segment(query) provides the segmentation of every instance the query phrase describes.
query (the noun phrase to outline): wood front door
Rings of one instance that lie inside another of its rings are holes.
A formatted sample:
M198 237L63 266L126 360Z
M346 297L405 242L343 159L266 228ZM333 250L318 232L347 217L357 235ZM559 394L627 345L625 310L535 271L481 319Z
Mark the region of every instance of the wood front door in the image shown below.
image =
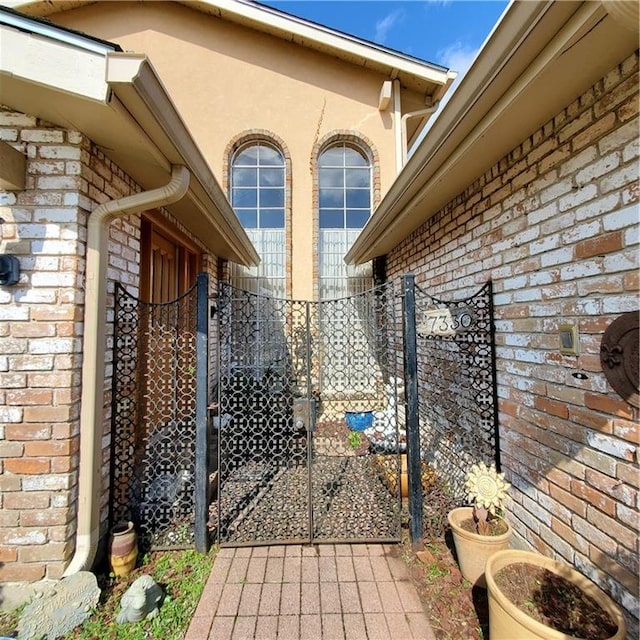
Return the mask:
M200 259L200 252L197 246L176 229L165 222L143 216L141 228L141 299L148 302L161 303L172 301L189 289L195 282Z

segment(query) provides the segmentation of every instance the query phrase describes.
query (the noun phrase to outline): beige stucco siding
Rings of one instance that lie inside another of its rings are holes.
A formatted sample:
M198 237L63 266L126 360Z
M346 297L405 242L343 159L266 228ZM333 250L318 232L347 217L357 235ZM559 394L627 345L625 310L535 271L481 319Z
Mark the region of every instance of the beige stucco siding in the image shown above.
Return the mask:
M334 131L351 131L370 141L379 156L380 194L384 194L395 177L396 142L392 115L378 110L378 99L384 76L256 31L171 3L100 3L51 17L55 21L118 43L123 49L143 52L148 55L215 174L222 181L226 149L230 140L242 132L256 129L271 132L285 143L291 156L292 261L296 266L292 274L293 297L312 298L313 212L312 153L316 142Z

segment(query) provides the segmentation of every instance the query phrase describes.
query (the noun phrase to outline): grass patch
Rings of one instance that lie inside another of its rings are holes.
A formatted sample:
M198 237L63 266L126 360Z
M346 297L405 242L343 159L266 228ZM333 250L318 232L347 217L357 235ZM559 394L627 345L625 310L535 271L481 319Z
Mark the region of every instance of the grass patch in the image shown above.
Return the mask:
M16 609L7 611L0 610L0 636L13 637L12 635L16 630L18 621L24 607L23 605Z
M215 549L207 554L200 554L193 550L151 552L145 555L141 565L125 578L117 578L110 576L98 576L98 582L102 591L97 609L81 626L65 636L65 640L180 640L185 634L201 595L215 556ZM165 596L158 616L152 620L133 623L116 624L115 620L120 610L120 601L125 591L135 580L143 574L151 575L162 588Z

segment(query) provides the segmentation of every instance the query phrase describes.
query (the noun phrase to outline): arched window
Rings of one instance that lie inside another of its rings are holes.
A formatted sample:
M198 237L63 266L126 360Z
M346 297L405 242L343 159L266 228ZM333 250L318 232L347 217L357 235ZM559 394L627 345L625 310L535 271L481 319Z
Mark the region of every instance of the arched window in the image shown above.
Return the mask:
M339 141L325 148L318 157L319 247L319 299L328 299L341 297L369 289L372 285L371 265L347 266L344 262L344 257L371 215L372 183L372 173L371 164L366 153L352 143Z
M230 197L231 203L240 221L257 250L261 259L260 266L251 269L236 267L232 276L235 284L242 288L271 295L277 297L285 297L286 285L285 191L285 161L281 151L266 141L251 141L237 149L231 160L230 183Z

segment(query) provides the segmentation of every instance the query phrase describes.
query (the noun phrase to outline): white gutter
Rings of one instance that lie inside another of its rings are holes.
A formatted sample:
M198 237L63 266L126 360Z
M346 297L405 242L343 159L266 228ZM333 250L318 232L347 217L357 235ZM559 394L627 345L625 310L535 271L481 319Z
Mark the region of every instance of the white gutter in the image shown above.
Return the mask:
M77 524L75 554L63 575L68 576L91 568L95 557L99 538L100 495L101 487L103 414L106 328L106 312L109 224L115 218L167 205L177 201L184 197L188 190L190 179L190 172L184 166L173 166L171 179L167 185L145 192L135 194L101 204L89 216L87 241L82 380L80 427L80 452L78 482Z

